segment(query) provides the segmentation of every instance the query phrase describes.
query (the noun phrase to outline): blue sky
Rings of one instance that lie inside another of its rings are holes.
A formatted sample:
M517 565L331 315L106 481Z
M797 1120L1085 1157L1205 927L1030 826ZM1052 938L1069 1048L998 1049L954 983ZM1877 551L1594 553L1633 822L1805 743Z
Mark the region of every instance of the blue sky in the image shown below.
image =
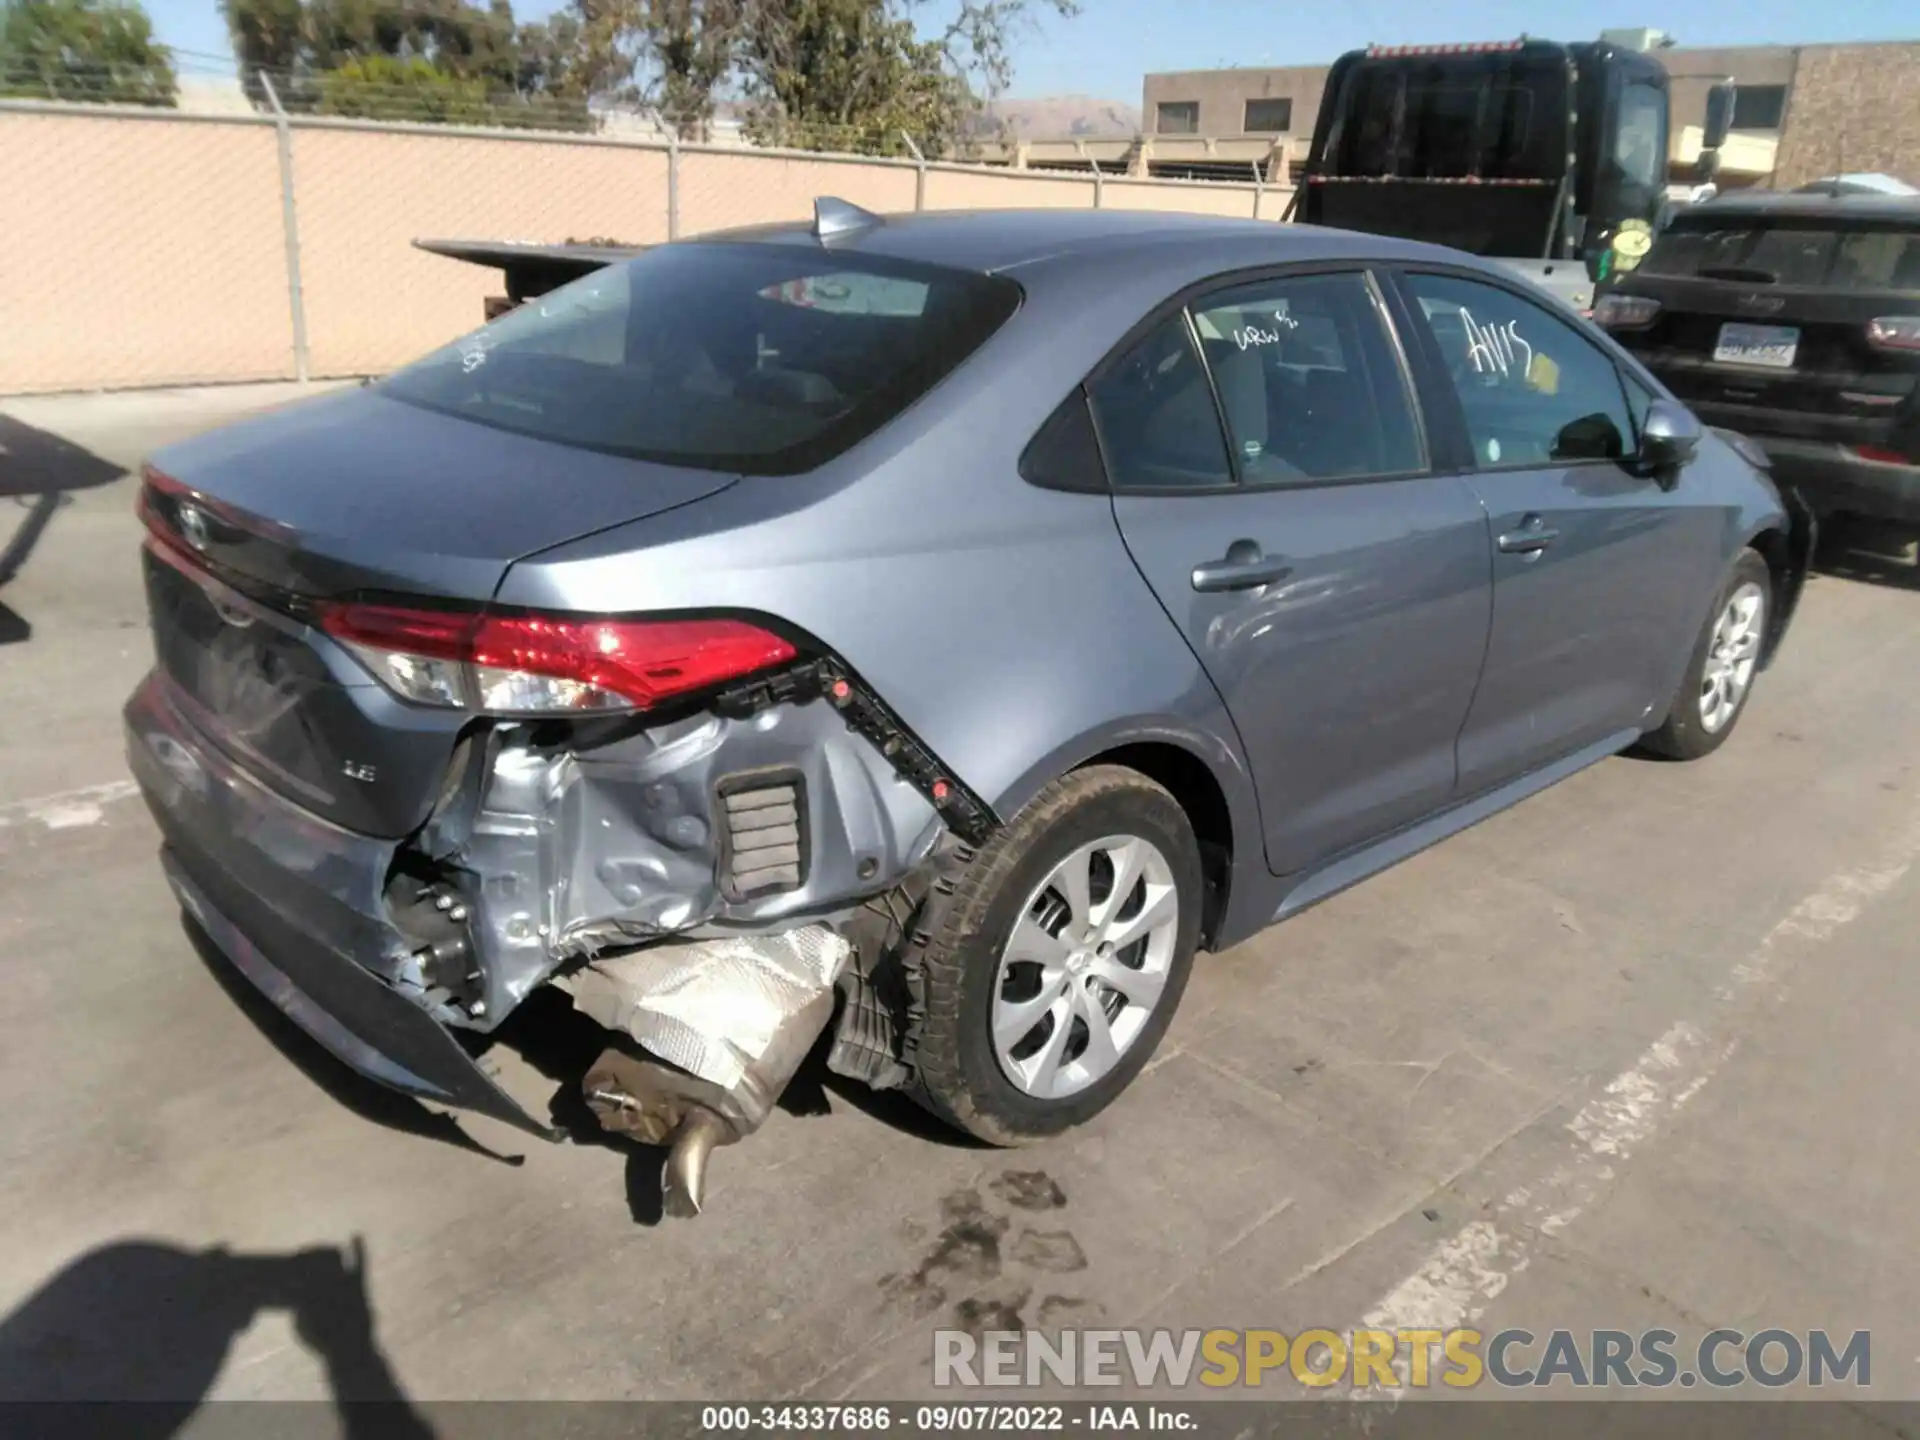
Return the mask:
M1427 43L1513 37L1528 30L1556 39L1590 38L1605 26L1654 25L1686 45L1816 42L1916 37L1920 23L1911 0L1847 0L1817 8L1788 0L1668 0L1608 16L1594 11L1577 26L1554 20L1547 5L1503 0L1341 0L1338 4L1277 6L1270 0L1083 0L1082 13L1073 19L1037 21L1017 48L1019 63L1011 93L1017 96L1078 93L1139 104L1142 76L1150 71L1312 63L1330 60L1346 49L1369 43ZM145 0L162 40L176 49L224 57L230 53L217 0ZM514 9L521 19L538 18L555 8L554 0L519 0ZM932 0L930 14L944 8Z

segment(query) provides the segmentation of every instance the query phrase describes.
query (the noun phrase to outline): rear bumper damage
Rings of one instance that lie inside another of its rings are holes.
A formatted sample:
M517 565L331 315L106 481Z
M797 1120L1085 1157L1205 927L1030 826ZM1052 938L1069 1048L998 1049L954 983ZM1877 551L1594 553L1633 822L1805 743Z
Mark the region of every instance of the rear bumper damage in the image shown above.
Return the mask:
M874 733L889 717L834 676L722 698L707 710L663 721L478 723L459 746L440 801L421 831L399 842L363 836L323 821L254 779L169 701L170 680L151 675L125 710L130 764L164 832L166 869L183 906L236 967L334 1055L381 1084L558 1138L483 1073L456 1032L489 1033L539 985L552 982L608 1033L607 1049L581 1080L589 1104L608 1129L674 1148L663 1178L673 1213L698 1213L706 1154L755 1131L835 1014L837 991L852 997L834 1065L882 1086L905 1077L869 984L875 899L912 886L950 828L976 828L986 813L906 737Z

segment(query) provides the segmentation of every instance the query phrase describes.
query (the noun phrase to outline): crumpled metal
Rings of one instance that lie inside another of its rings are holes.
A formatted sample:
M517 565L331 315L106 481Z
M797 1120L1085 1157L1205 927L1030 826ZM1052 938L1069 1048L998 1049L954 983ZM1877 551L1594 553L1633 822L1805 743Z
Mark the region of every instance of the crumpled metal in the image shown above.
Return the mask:
M656 1057L728 1093L728 1119L741 1129L757 1128L833 1014L836 981L852 956L847 939L822 924L787 931L658 944L614 957L596 958L560 980L581 1012L608 1029L625 1032Z

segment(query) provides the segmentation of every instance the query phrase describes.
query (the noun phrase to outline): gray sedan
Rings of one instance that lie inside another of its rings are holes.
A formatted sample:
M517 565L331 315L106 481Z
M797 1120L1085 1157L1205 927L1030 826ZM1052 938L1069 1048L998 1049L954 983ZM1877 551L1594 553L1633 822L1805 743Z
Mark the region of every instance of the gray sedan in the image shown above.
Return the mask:
M911 1095L980 1139L1017 1145L1087 1120L1116 1098L1153 1054L1193 963L1627 746L1693 759L1726 742L1788 623L1811 537L1738 438L1711 433L1604 335L1494 266L1433 247L1301 227L1107 211L875 216L824 200L814 222L715 235L603 268L386 378L172 447L144 472L145 564L158 663L126 707L131 763L164 832L163 864L184 906L234 964L343 1061L400 1090L555 1135L475 1061L532 991L557 986L605 1043L578 1081L605 1127L669 1146L668 1205L697 1212L708 1152L756 1129L816 1040L837 1072Z

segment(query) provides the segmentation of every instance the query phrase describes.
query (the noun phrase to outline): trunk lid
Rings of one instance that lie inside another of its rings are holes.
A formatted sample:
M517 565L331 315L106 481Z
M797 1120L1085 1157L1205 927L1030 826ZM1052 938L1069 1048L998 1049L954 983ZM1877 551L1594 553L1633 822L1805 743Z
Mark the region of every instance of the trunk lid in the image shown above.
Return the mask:
M354 594L398 596L483 607L515 560L554 545L701 499L734 483L731 474L646 463L501 432L358 389L290 408L157 453L140 502L151 533L143 560L156 659L183 714L238 764L301 806L357 832L397 838L423 823L441 789L466 713L404 703L379 684L349 652L310 623L308 601Z
M485 602L512 561L551 546L703 498L733 483L732 473L661 465L540 440L428 410L363 387L341 392L200 436L157 453L153 465L191 490L211 525L202 553L215 565L288 592L317 597L372 590Z

